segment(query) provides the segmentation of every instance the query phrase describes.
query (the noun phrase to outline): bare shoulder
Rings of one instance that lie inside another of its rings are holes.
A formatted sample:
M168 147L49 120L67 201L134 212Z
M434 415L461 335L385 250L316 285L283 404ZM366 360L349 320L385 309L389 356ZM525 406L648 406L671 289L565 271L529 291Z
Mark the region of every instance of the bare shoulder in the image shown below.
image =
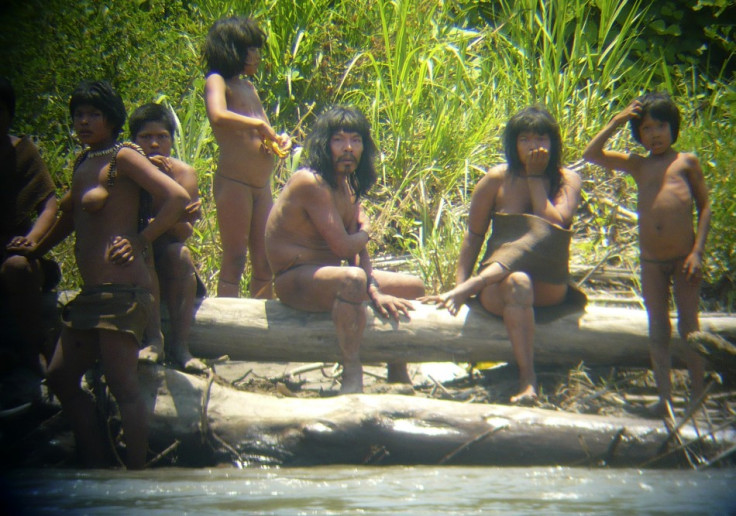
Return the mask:
M697 156L693 153L683 152L678 152L678 159L682 161L688 168L700 167L700 162Z
M582 184L582 178L577 172L567 168L563 167L560 170L562 178L562 183L571 187L578 189L580 189Z
M224 77L217 73L212 73L207 76L205 83L205 91L208 91L212 89L223 89L226 87L226 83Z
M135 148L126 145L121 147L118 151L115 159L119 167L136 166L140 167L143 164L150 164L150 161L140 152Z
M173 173L175 177L192 177L196 178L196 170L192 166L185 162L177 158L169 157L171 164Z
M508 168L507 164L501 164L491 167L478 182L475 189L481 189L496 188L507 178L508 172Z
M329 188L329 186L325 180L318 174L311 169L301 168L292 175L287 184L294 188L321 189Z

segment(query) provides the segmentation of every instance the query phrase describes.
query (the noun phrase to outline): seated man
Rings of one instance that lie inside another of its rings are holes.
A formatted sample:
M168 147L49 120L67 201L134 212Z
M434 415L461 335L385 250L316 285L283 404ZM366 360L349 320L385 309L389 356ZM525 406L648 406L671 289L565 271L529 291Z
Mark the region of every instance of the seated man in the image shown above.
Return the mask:
M296 309L317 312L331 312L342 354L343 375L340 393L359 393L363 387L360 347L366 322L365 301L370 301L381 316L398 320L400 312L406 315L414 307L406 300L424 295L424 286L422 280L410 275L373 270L366 246L371 237L369 222L358 201L375 182L376 176L373 161L376 148L371 136L369 123L361 112L351 107L334 107L318 117L306 144L308 156L305 168L298 170L285 185L268 218L266 229L266 251L268 260L275 275L275 291L282 302ZM405 364L389 364L388 381L410 383Z
M171 330L166 348L171 361L186 372L200 373L208 368L204 363L190 354L188 343L188 338L194 315L195 297L204 297L206 292L203 284L197 275L191 254L185 242L193 234L193 224L201 215L196 172L193 167L171 156L173 138L176 125L172 114L161 104L149 103L141 106L133 112L129 120L131 140L140 146L151 161L186 190L191 200L182 219L153 243L155 270L158 282L154 282L153 292L157 302L164 300L168 306ZM161 347L160 311L157 303L147 330L148 346L141 351L139 358L156 362L160 359ZM153 205L154 212L160 207L155 199Z
M57 213L57 202L54 183L36 147L28 136L18 137L8 134L15 111L15 93L10 82L4 78L0 78L0 179L2 200L0 206L0 305L4 313L0 327L3 374L19 366L40 375L51 355L53 342L47 342L46 328L42 323L42 292L54 289L60 278L59 266L52 260L27 256L54 223Z

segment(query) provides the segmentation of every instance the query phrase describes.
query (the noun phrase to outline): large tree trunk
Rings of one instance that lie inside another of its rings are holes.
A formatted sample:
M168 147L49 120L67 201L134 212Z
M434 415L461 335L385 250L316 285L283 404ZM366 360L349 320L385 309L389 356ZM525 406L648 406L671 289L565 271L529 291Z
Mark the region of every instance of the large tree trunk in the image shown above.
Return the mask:
M142 388L153 414L150 421L152 445L160 449L178 441L179 462L186 465L202 461L201 452L219 449L216 459L244 464L318 465L329 464L432 464L545 465L672 466L686 462L682 452L666 453L678 438L671 439L662 421L574 414L548 410L484 404L468 404L397 395L351 395L319 399L282 398L239 391L225 384L154 365L141 365L140 374ZM736 442L736 434L731 428L701 439L691 450L703 457L712 457ZM687 442L709 433L702 426L698 432L689 424L679 429L679 438Z
M205 357L228 355L234 360L293 361L336 361L340 358L333 324L329 314L296 311L275 300L208 298L203 300L197 311L190 339L190 348L195 355ZM361 358L366 363L401 361L414 362L452 361L463 362L490 361L513 361L513 355L502 319L487 313L476 304L463 308L455 318L446 311L416 302L410 320L403 316L399 324L380 318L369 307L367 324L361 348ZM573 366L583 361L588 365L645 367L650 365L648 346L648 322L645 310L588 306L585 312L573 313L549 322L537 322L535 338L535 363ZM701 329L730 338L736 337L736 317L717 314L702 314Z

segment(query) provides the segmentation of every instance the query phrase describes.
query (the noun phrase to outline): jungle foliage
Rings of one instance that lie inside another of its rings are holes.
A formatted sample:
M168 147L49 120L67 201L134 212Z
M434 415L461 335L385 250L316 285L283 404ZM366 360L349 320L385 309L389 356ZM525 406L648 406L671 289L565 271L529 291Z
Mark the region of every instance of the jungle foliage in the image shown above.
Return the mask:
M652 3L639 0L448 0L432 2L397 0L263 0L259 1L181 0L29 0L0 7L0 42L5 50L0 72L12 80L19 94L14 133L34 134L62 192L67 187L72 157L79 149L71 132L67 103L70 92L81 78L108 78L121 93L129 110L147 101L168 102L182 125L175 152L199 171L205 214L190 244L209 287L217 276L219 241L210 184L218 152L206 119L202 97L204 74L199 52L209 26L219 17L235 14L255 16L269 36L257 87L273 125L301 143L315 115L333 103L353 103L369 114L380 150L380 180L367 201L381 235L374 251L412 255L430 290L451 287L471 189L488 166L502 160L499 134L510 115L531 102L544 104L561 124L567 164L579 161L583 147L607 120L645 90L669 90L681 107L683 126L677 148L698 153L710 187L714 210L706 264L709 282L733 286L736 268L735 236L732 230L736 206L736 128L736 45L734 41L736 7L727 0L670 0ZM575 252L581 262L593 263L603 258L636 265L636 239L612 228L617 205L635 211L636 188L626 177L593 167L581 166L586 196L576 226L579 238ZM73 258L68 243L54 252L62 262L67 286L75 286ZM299 150L278 168L273 184L276 191L298 164ZM636 149L626 130L611 140L615 147ZM723 307L733 307L734 291L727 287Z

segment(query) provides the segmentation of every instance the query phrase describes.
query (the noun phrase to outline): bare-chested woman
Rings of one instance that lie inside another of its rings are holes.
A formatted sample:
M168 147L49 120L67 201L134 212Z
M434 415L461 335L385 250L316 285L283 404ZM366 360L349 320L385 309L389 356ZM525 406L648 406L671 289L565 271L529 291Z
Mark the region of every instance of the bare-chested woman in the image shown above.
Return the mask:
M70 111L76 136L86 147L76 161L70 190L61 201L62 214L46 237L39 243L38 252L42 252L60 241L72 232L76 233L75 258L83 283L82 292L64 308L62 315L64 326L48 370L47 381L72 423L79 450L87 465L105 465L110 455L91 396L80 386L83 374L100 358L107 383L119 406L126 445L126 461L129 468L142 468L145 464L147 445L147 408L139 390L137 374L138 353L152 298L150 292L152 279L143 257L153 241L178 221L190 198L183 188L149 162L139 149L116 143L126 117L123 101L108 82L85 82L78 86L71 96ZM143 189L162 201L161 208L147 226L139 232L141 194Z
M250 295L254 297L272 298L272 274L265 255L264 238L266 220L273 204L270 179L275 165L271 143L275 142L284 152L292 145L288 137L278 136L270 125L254 85L248 78L256 74L261 59L260 50L265 43L266 35L251 18L232 17L218 20L209 31L204 49L208 72L205 88L205 101L207 113L220 153L213 186L223 254L216 295L223 297L238 297L241 277L250 251L251 271Z

